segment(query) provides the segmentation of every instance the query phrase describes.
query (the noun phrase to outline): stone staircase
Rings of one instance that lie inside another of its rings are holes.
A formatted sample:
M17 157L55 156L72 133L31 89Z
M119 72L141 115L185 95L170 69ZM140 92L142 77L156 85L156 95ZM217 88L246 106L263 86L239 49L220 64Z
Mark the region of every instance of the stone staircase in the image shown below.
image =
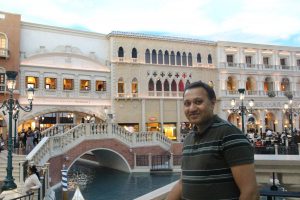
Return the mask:
M14 182L19 186L20 185L22 185L23 181L24 180L20 180L21 178L21 173L23 172L22 165L26 159L26 156L24 155L13 154L13 163L12 161L13 167L13 174L12 174L15 180ZM7 172L6 170L7 166L7 150L3 150L5 151L1 151L0 156L0 182L3 182L6 176Z

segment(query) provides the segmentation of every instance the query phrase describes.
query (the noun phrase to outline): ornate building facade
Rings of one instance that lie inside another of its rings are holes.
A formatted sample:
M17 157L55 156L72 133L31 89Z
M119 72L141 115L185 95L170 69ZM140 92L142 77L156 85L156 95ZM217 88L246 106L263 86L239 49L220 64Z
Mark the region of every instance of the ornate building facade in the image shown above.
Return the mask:
M210 84L215 90L217 94L217 101L216 112L222 117L241 127L241 116L231 112L231 100L238 97L238 88L246 88L245 103L252 98L255 103L250 114L246 115L245 122L247 130L252 129L263 133L267 128L277 131L282 131L289 126L289 119L287 113L283 111L283 104L288 101L286 95L293 96L294 108L299 100L300 76L300 48L257 44L205 41L194 39L159 36L121 32L113 32L108 35L97 33L74 30L44 25L21 22L18 14L1 13L2 17L0 21L1 52L10 52L10 56L2 57L0 65L3 74L8 70L15 70L19 71L17 97L21 103L26 104L27 100L25 92L28 87L32 87L36 90L31 113L21 113L18 122L19 129L31 126L38 126L45 128L57 123L79 123L83 121L88 121L90 116L96 115L97 121L112 120L132 132L161 131L171 139L178 140L191 127L183 113L182 94L185 86L194 81L201 80ZM299 119L298 115L293 118L294 127L299 129ZM12 16L17 18L18 23L8 23ZM3 126L5 127L6 116L2 116ZM15 34L10 33L11 29L15 30ZM5 88L1 94L5 95Z

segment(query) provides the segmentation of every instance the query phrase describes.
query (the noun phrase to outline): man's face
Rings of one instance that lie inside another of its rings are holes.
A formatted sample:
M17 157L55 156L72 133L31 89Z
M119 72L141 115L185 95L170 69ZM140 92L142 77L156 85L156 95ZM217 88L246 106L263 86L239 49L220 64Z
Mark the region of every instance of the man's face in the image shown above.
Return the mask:
M205 124L208 120L210 120L213 115L213 111L215 103L215 99L211 101L208 97L206 90L201 87L197 88L190 89L185 92L184 99L184 112L186 116L190 123L195 124L201 125Z

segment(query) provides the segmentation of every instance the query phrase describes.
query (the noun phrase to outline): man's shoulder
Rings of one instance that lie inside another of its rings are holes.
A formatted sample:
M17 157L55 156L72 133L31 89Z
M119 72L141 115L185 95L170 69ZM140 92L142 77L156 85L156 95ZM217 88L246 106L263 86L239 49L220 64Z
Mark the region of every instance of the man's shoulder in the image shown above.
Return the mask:
M234 125L228 121L225 120L216 115L212 124L212 127L233 127L233 128L236 126Z

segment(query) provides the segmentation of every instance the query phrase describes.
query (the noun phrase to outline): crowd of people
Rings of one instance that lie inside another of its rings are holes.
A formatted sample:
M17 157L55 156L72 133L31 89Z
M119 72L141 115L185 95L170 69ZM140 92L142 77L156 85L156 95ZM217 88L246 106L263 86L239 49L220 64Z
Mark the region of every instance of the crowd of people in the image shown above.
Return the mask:
M17 149L22 150L27 154L38 144L41 139L41 133L39 128L37 127L35 127L33 131L31 127L28 127L27 130L23 129L19 132L18 132L15 140L13 137L13 142L16 142L13 144L14 148L19 148ZM7 143L8 133L5 139L1 133L0 136L0 153L1 151L1 150L5 149Z
M248 139L252 142L255 147L274 146L275 144L283 146L287 146L295 144L300 143L300 131L296 130L296 129L291 133L287 131L279 132L274 131L270 129L267 129L266 132L260 134L254 131L255 130L250 130L247 134Z

